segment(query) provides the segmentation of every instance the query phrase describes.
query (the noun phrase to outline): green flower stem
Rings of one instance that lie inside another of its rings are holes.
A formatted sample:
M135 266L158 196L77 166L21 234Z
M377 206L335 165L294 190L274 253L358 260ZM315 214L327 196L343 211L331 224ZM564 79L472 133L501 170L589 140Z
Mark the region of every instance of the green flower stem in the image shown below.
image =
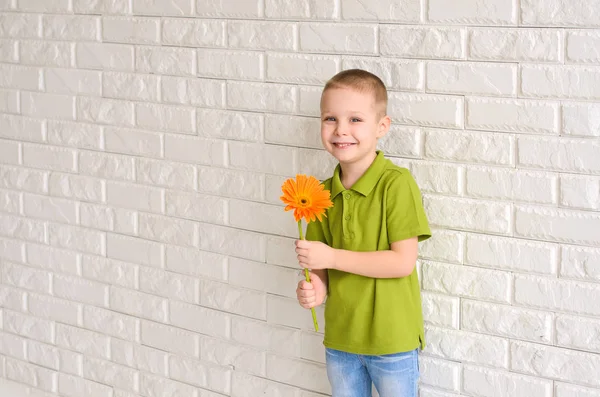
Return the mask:
M311 310L313 321L315 332L318 332L319 328L315 310L314 308L311 308ZM301 240L304 240L303 232L302 227L301 220L298 221L298 225L299 235ZM311 282L309 270L305 268L304 270L305 274L305 278L307 282Z

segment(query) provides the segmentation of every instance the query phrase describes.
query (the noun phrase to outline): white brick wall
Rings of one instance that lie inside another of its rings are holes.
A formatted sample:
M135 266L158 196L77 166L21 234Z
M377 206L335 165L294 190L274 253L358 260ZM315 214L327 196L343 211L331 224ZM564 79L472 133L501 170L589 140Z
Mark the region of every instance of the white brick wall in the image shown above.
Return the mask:
M318 104L322 84L339 70L358 67L376 72L390 89L389 111L395 123L381 147L396 163L409 167L422 189L435 237L422 245L420 267L428 345L421 357L421 397L600 397L600 0L293 0L0 0L0 381L16 392L40 397L61 396L317 397L329 394L321 335L313 333L311 315L296 304L293 291L298 277L292 242L297 232L290 213L285 214L279 200L281 181L300 172L327 178L335 163L320 147Z

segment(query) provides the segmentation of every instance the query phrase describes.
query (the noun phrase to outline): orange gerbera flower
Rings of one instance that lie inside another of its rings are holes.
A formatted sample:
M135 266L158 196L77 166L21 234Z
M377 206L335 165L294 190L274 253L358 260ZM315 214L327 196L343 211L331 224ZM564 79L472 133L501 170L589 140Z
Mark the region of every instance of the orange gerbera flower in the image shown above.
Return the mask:
M314 176L297 175L295 180L292 178L287 179L282 186L283 195L280 199L286 204L285 211L294 210L294 218L298 223L303 217L307 222L314 221L317 217L321 222L322 216L326 216L325 210L333 205L330 199L330 192L324 189L324 187Z

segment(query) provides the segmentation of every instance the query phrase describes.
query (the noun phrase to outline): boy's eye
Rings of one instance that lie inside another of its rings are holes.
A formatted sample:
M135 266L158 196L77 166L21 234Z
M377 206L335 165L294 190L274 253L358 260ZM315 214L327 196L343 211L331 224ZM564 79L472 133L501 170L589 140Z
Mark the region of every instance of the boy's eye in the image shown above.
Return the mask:
M356 118L351 118L351 122L360 122L361 120L362 119Z
M335 117L326 117L325 116L324 121L335 121Z

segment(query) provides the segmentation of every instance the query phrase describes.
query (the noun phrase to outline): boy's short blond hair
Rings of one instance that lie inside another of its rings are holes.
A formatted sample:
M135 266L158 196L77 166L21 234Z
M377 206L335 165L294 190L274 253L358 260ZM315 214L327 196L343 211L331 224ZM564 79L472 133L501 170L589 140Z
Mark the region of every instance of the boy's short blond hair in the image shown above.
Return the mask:
M348 69L337 74L328 80L323 90L324 94L328 89L341 88L349 88L361 92L369 92L373 94L375 101L375 106L379 108L378 114L382 117L387 114L387 105L388 99L386 86L379 77L367 71L360 69Z

